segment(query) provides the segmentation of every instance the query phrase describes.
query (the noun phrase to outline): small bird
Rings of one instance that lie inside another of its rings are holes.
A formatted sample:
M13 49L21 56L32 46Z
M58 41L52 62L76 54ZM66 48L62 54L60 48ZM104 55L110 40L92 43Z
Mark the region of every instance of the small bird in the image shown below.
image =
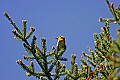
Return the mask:
M62 57L62 56L66 49L65 38L66 37L59 35L61 36L59 36L56 38L57 40L56 52L59 60L62 60L67 61L67 58Z
M62 49L66 50L65 37L60 35L61 36L59 36L56 38L58 42L57 43L57 51L60 51Z

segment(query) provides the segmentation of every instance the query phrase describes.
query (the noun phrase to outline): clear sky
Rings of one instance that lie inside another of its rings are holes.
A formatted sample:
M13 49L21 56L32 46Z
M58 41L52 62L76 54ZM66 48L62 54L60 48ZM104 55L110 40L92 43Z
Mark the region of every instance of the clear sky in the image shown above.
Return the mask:
M45 37L47 40L47 51L51 51L51 46L56 46L56 42L57 42L55 38L60 35L64 35L66 39L67 49L64 55L66 57L70 60L71 58L71 54L75 53L77 56L77 63L80 64L80 60L81 52L83 51L88 52L87 50L87 46L90 46L93 50L94 48L94 42L93 33L98 33L100 32L100 28L104 25L98 21L99 17L103 17L105 18L112 17L111 13L110 13L106 3L105 4L105 0L0 0L0 47L1 53L0 51L1 56L0 59L0 79L3 80L35 80L35 78L34 77L30 77L30 78L25 75L25 73L16 62L16 60L20 59L24 61L28 65L30 63L25 61L22 58L23 55L28 55L23 51L25 50L23 47L22 43L17 41L12 37L14 37L11 31L13 28L9 23L7 19L3 16L4 11L8 11L7 12L14 21L19 27L21 29L22 24L21 23L23 19L25 19L29 22L27 23L28 31L30 26L34 26L36 30L35 33L38 39L37 40L38 45L40 45L40 37ZM111 30L111 34L114 38L115 37L116 25L112 25ZM119 2L120 4L120 0L110 0L110 2L114 1L116 7ZM68 60L65 64L69 70L70 63ZM39 70L39 67L36 69Z

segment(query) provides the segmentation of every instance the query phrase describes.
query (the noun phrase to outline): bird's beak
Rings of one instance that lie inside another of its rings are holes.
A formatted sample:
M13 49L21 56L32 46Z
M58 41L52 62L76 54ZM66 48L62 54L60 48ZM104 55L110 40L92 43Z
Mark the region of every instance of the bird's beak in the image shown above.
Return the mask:
M54 38L57 39L59 38Z

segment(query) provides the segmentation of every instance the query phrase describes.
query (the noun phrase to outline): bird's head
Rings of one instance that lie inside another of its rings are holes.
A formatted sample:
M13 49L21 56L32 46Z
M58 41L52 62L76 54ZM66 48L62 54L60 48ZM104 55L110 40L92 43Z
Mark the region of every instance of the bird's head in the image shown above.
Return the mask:
M65 37L60 35L60 37L59 35L56 39L59 41L61 41L65 40Z

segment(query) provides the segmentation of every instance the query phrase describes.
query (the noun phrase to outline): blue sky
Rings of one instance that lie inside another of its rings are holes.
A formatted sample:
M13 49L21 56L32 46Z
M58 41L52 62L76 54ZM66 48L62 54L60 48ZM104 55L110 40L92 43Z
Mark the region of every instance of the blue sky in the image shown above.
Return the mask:
M14 37L11 31L13 28L9 23L5 17L3 15L4 11L8 11L7 12L14 21L19 27L21 29L22 24L21 23L24 19L28 21L27 25L28 29L28 31L30 26L34 26L36 30L35 33L38 39L37 40L38 45L40 45L40 37L45 37L47 40L47 51L51 51L51 46L56 46L56 42L57 42L55 38L60 35L64 35L66 39L67 49L64 55L66 57L70 60L71 54L75 53L77 56L77 60L78 64L80 64L80 60L81 52L83 51L87 52L87 46L90 46L93 50L94 48L94 42L93 33L98 33L100 32L100 28L104 25L98 21L99 17L103 17L105 18L112 17L111 13L110 13L106 3L105 4L105 0L18 0L10 0L12 1L6 0L1 0L0 3L0 45L1 55L0 62L1 60L0 69L0 76L1 80L31 80L35 79L34 77L30 77L30 78L25 75L25 73L15 61L19 59L23 60L22 57L23 55L27 55L24 51L24 49L21 43L17 41L12 37ZM112 24L111 30L111 35L116 39L115 34L116 29L118 26ZM119 2L120 4L120 0L110 0L110 2L114 1L116 7ZM69 61L64 64L67 66L68 70L69 69L70 63ZM29 64L29 62L23 61L27 64Z

